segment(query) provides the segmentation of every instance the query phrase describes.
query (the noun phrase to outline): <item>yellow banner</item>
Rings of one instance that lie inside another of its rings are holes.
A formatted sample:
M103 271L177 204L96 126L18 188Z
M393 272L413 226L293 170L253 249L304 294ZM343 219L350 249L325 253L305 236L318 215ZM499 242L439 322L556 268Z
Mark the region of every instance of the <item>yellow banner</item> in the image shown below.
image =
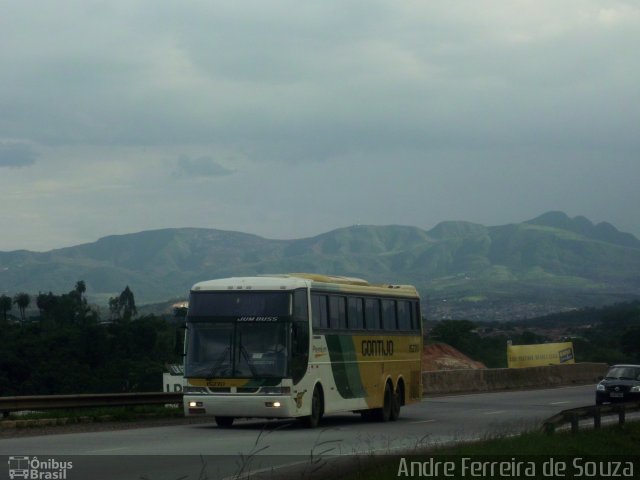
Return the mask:
M528 345L520 345L516 346L512 345L507 345L508 368L516 368L564 364L571 364L575 363L574 351L572 342L566 342L564 343L555 343Z

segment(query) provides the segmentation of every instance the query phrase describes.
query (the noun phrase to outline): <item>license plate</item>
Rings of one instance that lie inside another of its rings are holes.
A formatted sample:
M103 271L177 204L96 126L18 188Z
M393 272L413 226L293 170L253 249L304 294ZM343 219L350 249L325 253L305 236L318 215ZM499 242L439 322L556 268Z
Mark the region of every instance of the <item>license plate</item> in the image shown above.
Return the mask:
M623 398L624 394L625 393L617 392L611 392L610 395L610 397L615 398Z

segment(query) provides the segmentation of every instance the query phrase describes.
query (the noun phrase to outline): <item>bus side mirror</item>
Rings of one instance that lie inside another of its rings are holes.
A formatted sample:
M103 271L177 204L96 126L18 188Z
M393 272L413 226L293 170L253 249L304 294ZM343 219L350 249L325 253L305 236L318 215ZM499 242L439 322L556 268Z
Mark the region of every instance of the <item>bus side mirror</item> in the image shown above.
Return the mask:
M185 357L184 345L186 330L186 326L182 326L176 329L175 336L175 340L174 351L177 356Z

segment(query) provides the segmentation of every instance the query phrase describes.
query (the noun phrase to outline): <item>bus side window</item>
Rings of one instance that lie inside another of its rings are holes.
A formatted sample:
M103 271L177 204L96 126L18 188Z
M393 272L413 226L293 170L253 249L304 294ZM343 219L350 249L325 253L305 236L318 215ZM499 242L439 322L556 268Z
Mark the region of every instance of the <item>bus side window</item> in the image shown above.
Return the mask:
M294 321L308 321L308 310L307 291L303 289L299 289L294 291L293 300L293 317Z
M421 313L420 306L419 302L414 302L413 305L414 306L413 313L413 327L416 331L421 329L422 318Z
M330 328L335 329L347 329L346 316L346 306L345 297L332 295L329 298L329 310Z
M364 316L363 299L358 297L349 297L347 301L348 303L348 324L350 329L359 330L364 328Z
M313 327L319 329L324 329L328 328L327 305L327 299L326 295L312 294L311 297L312 307L312 311Z
M398 310L398 326L399 330L407 331L412 329L411 306L409 302L405 300L400 300L397 302Z
M308 355L309 342L308 335L309 331L308 322L308 302L306 290L301 289L294 292L294 309L293 323L292 327L295 334L293 337L295 344L292 348L293 352L302 355Z
M373 298L367 298L365 301L365 328L369 330L381 330L380 304L379 299Z
M382 302L383 328L386 330L397 330L396 305L396 300L383 299Z
M298 383L304 376L306 372L308 364L309 342L308 311L308 307L307 294L306 290L301 289L294 292L294 316L292 324L292 357L291 372L294 385Z

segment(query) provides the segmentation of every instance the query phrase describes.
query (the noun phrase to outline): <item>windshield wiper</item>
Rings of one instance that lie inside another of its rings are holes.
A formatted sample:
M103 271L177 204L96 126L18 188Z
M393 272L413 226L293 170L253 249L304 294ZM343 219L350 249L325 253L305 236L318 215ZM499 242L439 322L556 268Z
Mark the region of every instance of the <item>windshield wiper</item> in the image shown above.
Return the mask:
M242 343L242 335L243 334L239 333L239 338L238 343L240 354L242 355L246 362L250 370L253 377L257 377L257 372L255 368L250 360L249 355Z
M621 380L636 380L636 378L632 377L631 377L622 376L618 378Z
M223 362L225 361L228 352L229 354L229 360L231 364L231 346L227 346L225 350L224 350L219 358L213 366L209 371L207 378L211 378L213 377L215 372L221 367Z

